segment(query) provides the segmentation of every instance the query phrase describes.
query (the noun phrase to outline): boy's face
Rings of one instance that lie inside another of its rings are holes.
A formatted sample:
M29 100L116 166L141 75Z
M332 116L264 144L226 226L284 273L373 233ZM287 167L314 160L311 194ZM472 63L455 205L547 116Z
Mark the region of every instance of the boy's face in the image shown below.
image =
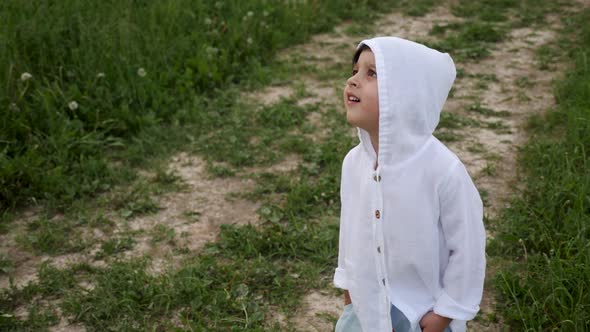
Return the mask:
M344 92L344 103L347 110L347 121L352 125L366 130L370 133L378 133L379 115L379 105L377 83L377 76L374 55L372 51L368 49L361 52L357 62L353 67L352 76L347 80Z

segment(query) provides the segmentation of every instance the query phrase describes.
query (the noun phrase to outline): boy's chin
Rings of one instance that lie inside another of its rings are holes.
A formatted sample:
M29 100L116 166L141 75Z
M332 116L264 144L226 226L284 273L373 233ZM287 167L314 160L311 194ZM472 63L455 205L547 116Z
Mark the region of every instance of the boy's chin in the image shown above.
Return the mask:
M359 121L357 113L356 115L354 110L347 109L347 111L346 115L347 121L351 126L358 127L362 127L361 122L362 121Z
M349 125L356 127L357 126L357 122L355 120L353 116L351 116L350 111L348 109L346 119Z
M350 117L348 114L347 116L347 121L352 127L356 127L364 130L370 133L371 133L372 130L367 126L366 122L364 123L361 121L359 121L353 117Z

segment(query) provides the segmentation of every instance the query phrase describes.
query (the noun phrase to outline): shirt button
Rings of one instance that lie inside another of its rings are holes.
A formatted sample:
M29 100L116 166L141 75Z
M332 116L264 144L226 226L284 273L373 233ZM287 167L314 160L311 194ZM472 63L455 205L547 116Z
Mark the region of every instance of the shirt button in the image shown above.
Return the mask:
M373 180L377 182L381 181L381 176L374 175L373 178Z
M385 287L385 279L382 279L382 282Z
M378 254L379 253L381 253L381 251L380 247L377 247Z
M380 219L380 212L381 211L377 210L375 212L375 217L378 219Z

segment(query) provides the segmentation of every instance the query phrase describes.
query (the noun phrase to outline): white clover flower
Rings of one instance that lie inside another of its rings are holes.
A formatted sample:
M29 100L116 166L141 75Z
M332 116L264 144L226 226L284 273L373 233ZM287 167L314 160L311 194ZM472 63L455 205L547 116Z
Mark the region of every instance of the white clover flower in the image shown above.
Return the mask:
M25 72L23 73L22 73L20 78L23 82L28 80L32 78L32 75L30 73L26 72Z
M264 10L266 11L263 11L263 16L266 17L269 15L268 11Z
M248 37L250 38L247 38L247 42L250 46L253 42L252 38Z
M206 25L210 25L212 24L212 20L209 18L205 18L204 22Z
M102 72L99 72L96 77L99 78L104 78L105 76L106 75Z
M137 72L138 76L143 77L145 77L147 74L146 70L142 67L138 69Z
M77 108L78 110L78 103L75 101L70 101L72 102L68 103L68 106L70 110L75 111Z
M222 1L218 1L215 3L215 7L217 8L221 8L223 6L223 2Z
M248 17L251 17L255 14L251 11L248 11L247 14Z

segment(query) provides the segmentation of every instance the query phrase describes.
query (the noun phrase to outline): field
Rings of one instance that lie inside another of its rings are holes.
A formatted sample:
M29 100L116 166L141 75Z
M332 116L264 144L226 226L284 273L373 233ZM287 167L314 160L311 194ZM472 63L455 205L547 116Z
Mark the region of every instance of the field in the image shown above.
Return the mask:
M513 0L401 1L190 1L186 0L97 2L4 0L0 4L0 206L0 331L330 331L342 310L342 293L331 285L338 246L339 186L342 157L357 143L356 131L347 124L341 96L356 43L373 35L398 35L452 54L459 74L435 134L464 161L484 200L488 247L488 273L481 313L469 325L472 331L590 331L590 135L590 3L586 1Z

